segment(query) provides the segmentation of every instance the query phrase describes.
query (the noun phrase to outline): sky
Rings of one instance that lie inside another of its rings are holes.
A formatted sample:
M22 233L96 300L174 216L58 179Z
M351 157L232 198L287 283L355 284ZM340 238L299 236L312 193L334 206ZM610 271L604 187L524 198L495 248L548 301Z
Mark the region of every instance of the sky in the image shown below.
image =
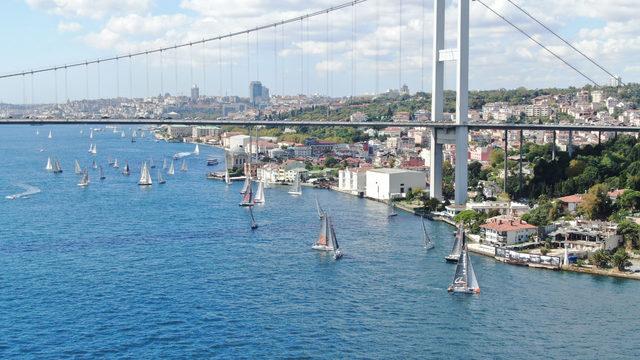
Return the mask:
M202 94L247 96L249 80L260 80L274 94L323 94L343 96L380 92L406 83L412 92L430 89L432 54L433 0L369 0L361 4L298 22L228 39L142 57L36 75L0 80L0 102L38 103L90 98L156 95L160 93L188 94L192 85L197 83ZM340 0L5 0L0 6L0 40L4 47L0 62L0 74L4 74L146 50L213 37L272 23L330 7L345 2ZM637 0L540 0L533 2L513 0L626 82L638 82L640 78L640 28L637 24ZM470 89L529 88L581 86L589 82L473 0L470 6ZM571 50L505 0L483 0L600 84L609 83L609 76ZM455 47L458 0L449 0L447 4L447 46ZM448 89L455 86L455 66L448 63L445 78Z

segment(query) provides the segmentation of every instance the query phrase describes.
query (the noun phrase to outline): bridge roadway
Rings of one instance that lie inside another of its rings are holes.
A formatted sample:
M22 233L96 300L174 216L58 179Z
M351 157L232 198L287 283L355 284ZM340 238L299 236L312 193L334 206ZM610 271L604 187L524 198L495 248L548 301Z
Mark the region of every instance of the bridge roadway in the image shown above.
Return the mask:
M113 125L184 125L255 126L259 125L274 126L312 126L329 127L333 126L342 127L418 127L441 128L454 128L462 126L466 126L471 130L489 129L498 130L535 130L578 131L611 132L640 132L640 126L622 126L575 124L518 124L496 123L483 123L473 122L466 125L460 125L450 122L357 122L313 121L265 120L253 120L249 121L237 120L195 119L0 119L0 125L51 125L65 124L69 125L78 124Z

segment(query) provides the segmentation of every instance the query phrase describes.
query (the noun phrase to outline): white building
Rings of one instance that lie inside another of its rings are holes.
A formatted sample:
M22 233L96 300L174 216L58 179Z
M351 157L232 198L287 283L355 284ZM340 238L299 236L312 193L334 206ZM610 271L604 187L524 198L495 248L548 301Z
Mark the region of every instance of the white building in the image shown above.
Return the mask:
M388 200L397 197L404 197L408 191L418 189L426 189L426 174L422 172L401 169L389 168L382 168L380 169L373 169L366 171L366 190L365 194L367 197L379 200Z
M537 227L527 223L518 218L507 216L501 216L499 217L491 218L484 224L480 226L481 230L481 239L486 242L497 245L510 245L530 241L532 237L537 233Z
M338 188L340 191L344 191L356 195L364 194L366 187L366 168L348 168L344 170L339 170L339 183Z
M191 126L181 125L169 125L167 128L167 132L169 136L173 138L177 138L190 137L192 134L192 128Z

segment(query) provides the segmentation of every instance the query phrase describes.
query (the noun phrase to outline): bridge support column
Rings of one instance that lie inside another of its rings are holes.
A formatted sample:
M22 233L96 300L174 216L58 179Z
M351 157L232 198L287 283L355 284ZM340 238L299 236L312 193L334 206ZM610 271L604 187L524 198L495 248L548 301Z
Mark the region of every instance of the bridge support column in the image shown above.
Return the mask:
M569 130L568 134L568 138L567 151L570 158L572 157L573 153L573 131L571 130Z
M507 185L508 179L508 131L506 128L504 131L504 177L503 192L507 194L508 194L508 189Z
M523 149L524 143L523 130L521 129L519 134L520 138L519 139L520 143L519 154L519 185L518 189L519 195L521 198L523 195L524 188L523 187Z
M464 127L458 127L455 132L456 146L455 171L455 201L456 205L462 205L466 204L468 195L468 129L465 125Z
M434 127L431 134L430 163L430 197L435 198L441 201L443 200L442 190L443 168L442 169L443 159L442 144L438 144L437 133L436 129Z
M468 129L467 125L468 121L468 88L469 68L468 64L469 60L469 12L470 0L458 0L457 48L457 60L456 99L456 116L457 124L466 126L461 126L457 127L455 136L456 142L455 187L455 205L465 205L468 197Z
M602 133L601 131L598 131L598 145L601 145L601 141Z
M556 130L553 130L553 134L552 151L552 160L555 160L556 158L556 149L557 135Z

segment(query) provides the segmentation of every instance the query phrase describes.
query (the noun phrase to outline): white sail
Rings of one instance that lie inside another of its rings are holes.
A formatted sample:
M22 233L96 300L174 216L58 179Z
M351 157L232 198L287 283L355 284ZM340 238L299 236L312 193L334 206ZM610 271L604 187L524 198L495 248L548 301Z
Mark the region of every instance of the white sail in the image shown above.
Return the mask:
M428 250L434 248L435 245L431 238L428 235L424 221L424 218L422 218L421 221L423 232L425 247Z
M49 131L48 138L48 139L52 139L52 131Z
M128 176L129 174L130 176L130 170L129 165L127 160L125 163L125 165L123 169L123 174Z
M53 170L53 166L52 162L51 157L48 157L47 163L45 168L47 171L51 171Z
M322 219L320 232L318 238L312 247L313 249L323 251L334 251L334 258L337 259L342 256L333 224L330 216L325 214Z
M185 172L189 169L188 168L185 160L183 159L180 169L180 171Z
M126 136L124 129L121 133L121 138L125 138Z
M92 131L91 129L89 138L92 139L93 139L93 129Z
M81 174L82 172L82 170L78 161L79 160L75 160L74 168L74 172L77 174Z
M464 245L461 251L454 276L453 283L449 286L448 291L455 293L480 293L480 288L467 251L466 245Z
M163 161L162 170L166 170L167 166L167 163L166 158L163 158Z
M197 144L196 143L195 148L193 152L194 155L198 155L200 154L199 145Z
M117 157L114 161L113 166L115 168L119 168L119 165Z
M92 154L95 155L97 154L97 146L98 145L94 144L91 151Z
M53 163L53 172L56 173L62 173L63 171L61 166L59 160L56 159Z
M78 186L82 186L83 187L88 186L90 182L89 177L88 170L87 172L86 168L81 179L79 183L78 182Z
M288 193L294 195L301 195L302 193L302 191L300 183L300 175L301 174L297 173L293 183Z
M93 160L92 163L92 167L93 169L97 169L98 168L97 164L95 160Z
M162 175L162 173L159 169L157 172L158 182L159 184L163 184L167 182L166 181Z
M258 188L254 199L254 203L258 203L263 204L265 203L264 184L264 182L260 181L258 185Z
M152 181L146 162L144 162L141 171L141 176L139 181L138 184L143 186L147 186L152 185Z
M168 171L168 175L174 175L175 173L174 165L174 161L172 160Z

